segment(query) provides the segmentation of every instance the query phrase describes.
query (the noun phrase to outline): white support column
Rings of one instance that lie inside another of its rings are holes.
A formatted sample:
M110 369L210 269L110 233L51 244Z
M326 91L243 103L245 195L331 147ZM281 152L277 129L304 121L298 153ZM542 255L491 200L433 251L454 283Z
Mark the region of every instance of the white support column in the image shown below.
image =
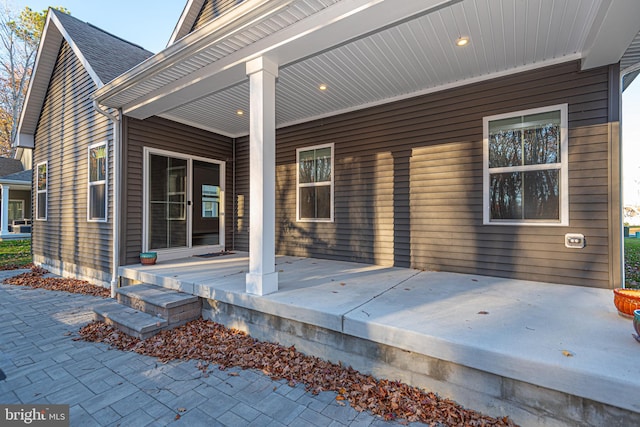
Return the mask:
M4 236L8 234L8 220L9 198L9 191L10 187L7 185L0 185L2 196L2 209L0 221L1 226L0 229L0 235Z
M278 65L265 57L260 57L247 62L246 68L250 81L250 217L249 272L246 276L246 293L264 295L278 291L278 274L275 268L275 83L278 73Z

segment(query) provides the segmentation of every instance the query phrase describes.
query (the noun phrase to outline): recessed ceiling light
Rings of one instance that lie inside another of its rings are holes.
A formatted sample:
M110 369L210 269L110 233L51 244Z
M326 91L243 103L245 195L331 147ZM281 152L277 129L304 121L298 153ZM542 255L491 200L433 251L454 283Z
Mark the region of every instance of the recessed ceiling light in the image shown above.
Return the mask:
M469 42L469 37L465 37L467 36L463 37L459 37L456 41L456 45L460 47L467 45Z
M244 113L244 111L240 109L238 109L236 113L237 115L242 116Z
M327 90L327 85L325 84L320 84L318 88L319 88L319 90L323 91Z

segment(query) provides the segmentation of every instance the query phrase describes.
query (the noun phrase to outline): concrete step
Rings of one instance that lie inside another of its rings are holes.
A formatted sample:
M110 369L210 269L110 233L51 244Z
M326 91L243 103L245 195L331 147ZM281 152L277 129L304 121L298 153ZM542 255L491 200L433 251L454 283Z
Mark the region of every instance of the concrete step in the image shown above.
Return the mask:
M152 285L144 284L126 286L117 289L117 299L120 303L153 316L158 316L167 320L169 327L175 327L200 317L202 305L199 297L192 295Z
M93 311L96 320L103 321L108 324L129 335L142 339L146 339L154 335L161 330L168 328L168 323L165 319L142 312L114 301L94 307Z

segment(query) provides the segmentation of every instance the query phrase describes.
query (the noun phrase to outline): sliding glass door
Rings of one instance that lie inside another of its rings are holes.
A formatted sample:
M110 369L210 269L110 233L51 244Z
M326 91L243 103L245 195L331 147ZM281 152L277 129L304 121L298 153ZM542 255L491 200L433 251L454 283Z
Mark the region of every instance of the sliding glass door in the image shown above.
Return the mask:
M166 254L171 253L177 256L187 256L199 252L218 250L223 248L224 225L223 180L224 163L206 159L190 157L175 153L149 149L145 149L145 163L146 167L145 180L145 225L144 250L151 250Z

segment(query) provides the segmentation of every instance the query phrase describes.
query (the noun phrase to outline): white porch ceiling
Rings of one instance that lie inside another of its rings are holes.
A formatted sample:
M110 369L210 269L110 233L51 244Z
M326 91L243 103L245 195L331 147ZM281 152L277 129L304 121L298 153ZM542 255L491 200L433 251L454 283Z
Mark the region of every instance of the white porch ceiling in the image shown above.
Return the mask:
M391 24L368 28L372 19L358 20L358 13L349 18L350 34L355 34L354 25L361 25L360 34L346 42L314 51L315 44L309 42L310 54L281 65L276 93L276 120L279 127L381 103L391 100L555 63L578 59L589 60L589 66L599 66L598 58L605 56L597 47L626 44L619 52L631 52L623 61L638 62L636 49L628 47L640 29L640 18L632 20L619 29L615 40L602 40L606 33L601 26L610 24L612 13L627 13L640 17L640 3L636 0L480 0L448 1L402 0L404 5L430 3L429 10L416 8L415 13ZM330 14L332 10L350 3L338 0L300 0L291 2L278 1L282 8L279 12L263 17L260 22L222 39L122 90L99 96L100 101L110 106L124 107L125 113L141 118L152 113L180 122L232 136L248 135L249 115L238 116L236 110L249 111L249 86L243 68L229 60L227 67L215 68L217 63L224 63L232 56L259 45L285 29L293 32L307 20L321 13ZM271 52L277 58L287 58L287 47L296 43L284 44ZM464 47L455 46L455 40L461 36L469 37L470 43ZM329 86L327 91L318 91L320 82ZM185 88L192 83L198 92L188 92ZM207 86L197 84L209 78L212 84ZM296 42L304 41L306 36L300 35ZM166 110L159 105L167 102ZM167 86L176 92L166 91Z

